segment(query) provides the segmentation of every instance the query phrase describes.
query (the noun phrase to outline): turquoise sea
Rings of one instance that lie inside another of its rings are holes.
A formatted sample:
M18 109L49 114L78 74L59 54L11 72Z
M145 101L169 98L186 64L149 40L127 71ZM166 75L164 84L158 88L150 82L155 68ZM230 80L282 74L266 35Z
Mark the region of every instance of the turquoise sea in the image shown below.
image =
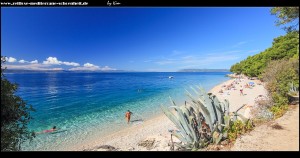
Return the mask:
M183 104L187 98L185 95L185 89L190 90L190 86L200 85L208 91L216 85L229 79L226 75L230 72L194 72L190 73L180 72L153 72L107 73L66 73L68 72L52 73L6 73L5 75L10 82L15 82L19 84L19 88L16 94L20 96L35 108L36 112L31 113L34 119L29 125L29 129L37 132L57 126L60 130L56 133L40 134L33 141L24 143L21 150L32 150L36 151L45 150L68 150L73 146L93 140L108 133L117 131L127 126L124 116L126 111L129 110L136 114L133 119L142 119L146 120L162 113L160 109L161 104L169 106L170 102L169 96L175 100L177 104ZM172 80L169 76L175 76Z

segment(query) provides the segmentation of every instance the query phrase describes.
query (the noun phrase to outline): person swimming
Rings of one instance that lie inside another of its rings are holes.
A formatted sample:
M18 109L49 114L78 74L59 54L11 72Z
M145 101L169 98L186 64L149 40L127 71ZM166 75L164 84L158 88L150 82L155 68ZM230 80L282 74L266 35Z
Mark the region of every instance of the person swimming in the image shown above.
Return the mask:
M44 130L43 132L45 133L54 132L56 129L57 131L56 126L53 126L53 128L48 130Z
M37 132L36 134L50 133L56 131L57 130L56 126L52 126L54 127L52 129L44 130L41 132Z

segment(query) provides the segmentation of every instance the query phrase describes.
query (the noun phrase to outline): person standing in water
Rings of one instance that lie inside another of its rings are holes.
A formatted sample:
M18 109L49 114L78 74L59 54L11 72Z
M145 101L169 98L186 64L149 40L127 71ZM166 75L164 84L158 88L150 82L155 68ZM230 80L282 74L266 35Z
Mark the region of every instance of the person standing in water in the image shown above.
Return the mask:
M134 114L129 110L128 109L125 115L125 118L127 118L127 122L129 125L131 114Z

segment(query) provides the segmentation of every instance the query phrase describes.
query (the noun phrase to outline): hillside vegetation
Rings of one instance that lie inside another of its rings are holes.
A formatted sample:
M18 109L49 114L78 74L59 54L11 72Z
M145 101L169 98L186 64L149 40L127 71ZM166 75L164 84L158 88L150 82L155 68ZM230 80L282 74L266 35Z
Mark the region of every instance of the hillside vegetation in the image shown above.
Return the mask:
M291 32L290 32L283 36L278 37L273 40L272 47L271 47L260 53L253 56L249 56L247 59L243 60L240 62L233 65L230 69L230 71L236 73L240 74L241 73L251 77L258 77L262 78L262 75L266 68L268 63L272 61L280 60L299 59L299 50L298 52L299 44L299 33L295 31Z
M283 29L287 31L286 35L278 37L274 39L271 47L260 53L253 56L250 56L246 59L240 62L233 65L230 69L230 71L239 74L244 74L251 77L257 77L263 81L266 82L265 86L268 91L271 104L269 109L273 114L275 118L282 116L288 108L288 104L292 104L296 101L299 105L299 7L275 7L271 9L271 14L277 16L278 20L276 23L276 26L285 25ZM286 24L291 24L287 27Z

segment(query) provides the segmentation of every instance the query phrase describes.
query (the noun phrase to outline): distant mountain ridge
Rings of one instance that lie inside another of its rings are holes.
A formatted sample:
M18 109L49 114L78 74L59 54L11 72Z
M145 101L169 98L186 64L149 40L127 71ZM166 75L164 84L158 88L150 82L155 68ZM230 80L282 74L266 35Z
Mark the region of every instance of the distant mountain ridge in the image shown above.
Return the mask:
M230 72L230 70L228 69L182 69L177 72Z

